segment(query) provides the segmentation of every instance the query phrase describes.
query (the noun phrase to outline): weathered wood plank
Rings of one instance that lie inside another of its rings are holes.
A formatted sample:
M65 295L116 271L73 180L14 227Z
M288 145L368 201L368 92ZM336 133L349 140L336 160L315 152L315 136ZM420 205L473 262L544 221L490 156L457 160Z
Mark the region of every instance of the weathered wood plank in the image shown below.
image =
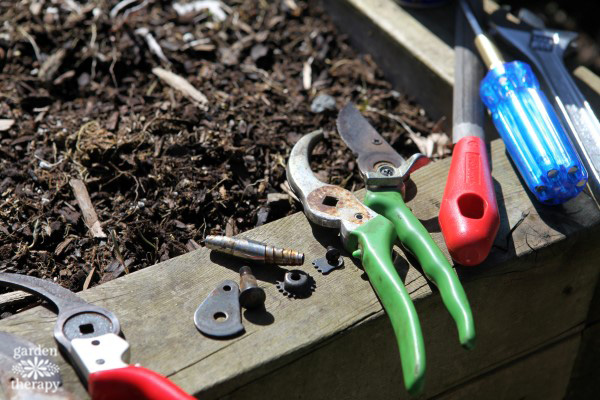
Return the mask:
M569 384L568 390L565 398L569 400L588 399L596 398L600 392L600 381L597 376L600 370L600 322L596 323L588 326L583 330L580 348L574 366Z
M386 358L381 376L394 391L402 393L397 355L387 321L368 282L360 278L363 272L347 259L345 269L326 276L318 276L308 262L302 267L316 278L317 290L310 299L291 301L276 292L273 282L282 277L282 270L274 267L256 267L255 272L268 294L266 306L269 315L246 315L246 335L232 341L208 340L197 332L192 321L193 311L202 300L222 279L236 279L240 262L227 257L212 255L204 248L83 292L83 297L115 311L132 346L132 360L170 376L187 390L211 398L229 393L280 368L309 353L320 354L316 349L330 341L341 348L350 361L356 354L373 353L375 358L365 363L364 368L378 368L380 358ZM473 352L463 351L457 344L450 319L420 273L411 266L405 280L413 298L423 299L417 305L426 338L429 360L428 378L433 388L444 388L478 371L524 352L584 322L598 270L591 261L599 257L600 248L593 240L599 227L600 213L589 196L580 196L564 207L554 208L534 206L518 181L500 142L494 142L492 149L493 168L503 220L498 243L507 251L495 250L488 262L476 269L461 272L477 318L479 347ZM248 232L245 236L304 251L308 261L323 255L323 245L337 240L333 233L309 225L302 213L291 216ZM436 218L449 160L431 164L413 175L419 191L409 205L434 231ZM48 310L39 307L0 322L0 330L16 333L46 346L51 346L54 317ZM339 338L363 332L361 325L377 324L377 329L362 340L360 346L346 347ZM82 395L83 391L70 367L61 364L67 387ZM513 233L507 246L504 237L521 219L522 215L528 215ZM321 380L308 369L306 379ZM443 247L441 234L433 233L435 240ZM269 398L277 393L262 393Z
M561 400L565 395L565 388L569 375L562 373L569 370L579 344L579 335L574 335L555 345L537 352L497 370L473 380L438 397L440 400L463 399L490 399L503 400L528 399Z
M427 112L435 118L451 115L451 105L453 74L453 52L451 46L431 31L432 26L426 25L417 17L427 18L427 13L406 10L391 0L324 0L323 3L337 24L350 38L354 46L360 50L371 54L386 76L395 87L412 96L421 104L427 105ZM453 13L451 6L445 6L444 9L449 8L448 12ZM433 25L434 30L439 30L439 25Z
M5 306L25 302L32 298L30 294L20 291L16 291L0 295L0 306Z

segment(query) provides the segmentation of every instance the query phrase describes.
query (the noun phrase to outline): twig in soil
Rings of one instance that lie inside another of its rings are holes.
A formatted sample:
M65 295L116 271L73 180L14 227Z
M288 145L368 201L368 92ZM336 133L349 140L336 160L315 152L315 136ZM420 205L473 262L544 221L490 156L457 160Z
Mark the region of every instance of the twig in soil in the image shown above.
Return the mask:
M112 229L111 232L111 236L113 244L113 250L117 259L119 262L123 267L126 274L129 274L129 270L127 265L126 264L123 256L121 252L120 253L119 243L117 239L116 233L114 229Z
M95 273L96 268L94 265L90 271L87 276L83 286L82 290L86 290L89 286L94 273Z
M30 43L31 44L37 59L40 63L43 61L41 55L40 50L37 44L32 36L28 33L21 27L19 25L18 29L19 31Z
M81 209L85 224L94 238L105 238L107 237L102 228L86 187L83 181L76 179L71 179L69 183L72 188L79 207Z
M32 243L27 247L31 248L34 246L37 241L38 236L39 218L35 220L35 222L32 235L33 236L32 241Z
M208 100L205 95L192 86L187 80L180 76L164 69L159 67L155 67L151 71L164 82L173 88L179 91L189 99L203 107L207 106Z
M171 64L170 60L166 57L160 45L149 30L148 28L143 27L135 30L135 33L139 35L144 37L145 40L152 53L153 53L161 60L167 64Z
M110 16L113 20L122 10L125 10L123 17L126 18L130 13L135 12L144 8L149 2L145 0L140 3L136 5L134 4L138 3L138 0L123 0L117 4L110 10Z
M198 0L193 2L184 4L176 2L172 4L173 8L180 17L190 18L194 15L204 10L208 10L214 18L220 21L224 21L226 18L225 10L231 12L230 8L220 1L216 0Z
M303 71L302 75L303 86L304 90L308 90L311 88L312 84L312 67L313 57L311 56L303 65Z

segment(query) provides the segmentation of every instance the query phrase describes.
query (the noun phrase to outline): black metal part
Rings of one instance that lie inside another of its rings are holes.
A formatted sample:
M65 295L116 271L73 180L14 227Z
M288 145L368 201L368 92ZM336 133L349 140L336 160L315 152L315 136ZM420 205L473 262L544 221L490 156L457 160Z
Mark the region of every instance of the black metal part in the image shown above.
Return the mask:
M283 281L277 281L276 286L281 293L290 298L308 298L316 288L316 284L313 278L305 272L300 270L293 270L286 273Z
M38 278L18 274L6 273L0 273L0 286L22 290L47 300L57 307L57 320L54 330L54 337L62 351L73 358L71 340L78 338L87 338L100 336L108 333L121 334L120 324L116 316L111 312L101 307L88 303L72 292L52 282Z
M344 264L344 260L341 256L340 250L332 246L328 246L325 257L314 260L312 264L317 270L319 272L325 275L329 273L334 269L341 268Z
M241 319L241 311L239 298L240 290L237 284L230 280L225 280L218 285L199 306L194 315L194 322L198 330L206 336L218 338L227 338L235 336L244 332L244 328Z
M251 268L247 266L243 266L240 270L240 289L239 302L242 307L249 309L257 308L265 304L266 297L266 292L260 287L259 287L256 279L252 272Z

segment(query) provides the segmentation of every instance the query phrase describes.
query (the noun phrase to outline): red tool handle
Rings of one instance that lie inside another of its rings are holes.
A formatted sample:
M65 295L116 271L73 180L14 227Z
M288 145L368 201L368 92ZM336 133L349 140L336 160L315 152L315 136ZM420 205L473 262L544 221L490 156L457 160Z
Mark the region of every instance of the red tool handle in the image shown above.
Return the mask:
M457 262L466 266L472 266L480 264L488 255L499 228L499 217L498 210L485 142L480 138L473 136L465 136L455 146L449 173L440 209L439 220L442 232L451 256Z
M141 367L131 365L126 367L95 372L89 375L88 382L88 390L93 400L164 400L168 399L179 400L195 399L186 393L167 378L151 370Z

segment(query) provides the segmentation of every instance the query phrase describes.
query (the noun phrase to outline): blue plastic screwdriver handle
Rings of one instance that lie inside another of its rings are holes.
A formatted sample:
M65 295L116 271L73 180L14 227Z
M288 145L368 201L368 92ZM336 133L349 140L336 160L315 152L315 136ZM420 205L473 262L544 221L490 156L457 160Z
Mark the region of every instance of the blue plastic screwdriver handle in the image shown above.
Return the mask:
M528 187L540 202L553 205L560 204L578 195L585 187L588 176L583 165L559 121L557 115L544 94L540 89L539 83L528 64L518 61L505 63L490 70L482 81L480 87L480 96L492 114L493 121L501 136L512 159Z

